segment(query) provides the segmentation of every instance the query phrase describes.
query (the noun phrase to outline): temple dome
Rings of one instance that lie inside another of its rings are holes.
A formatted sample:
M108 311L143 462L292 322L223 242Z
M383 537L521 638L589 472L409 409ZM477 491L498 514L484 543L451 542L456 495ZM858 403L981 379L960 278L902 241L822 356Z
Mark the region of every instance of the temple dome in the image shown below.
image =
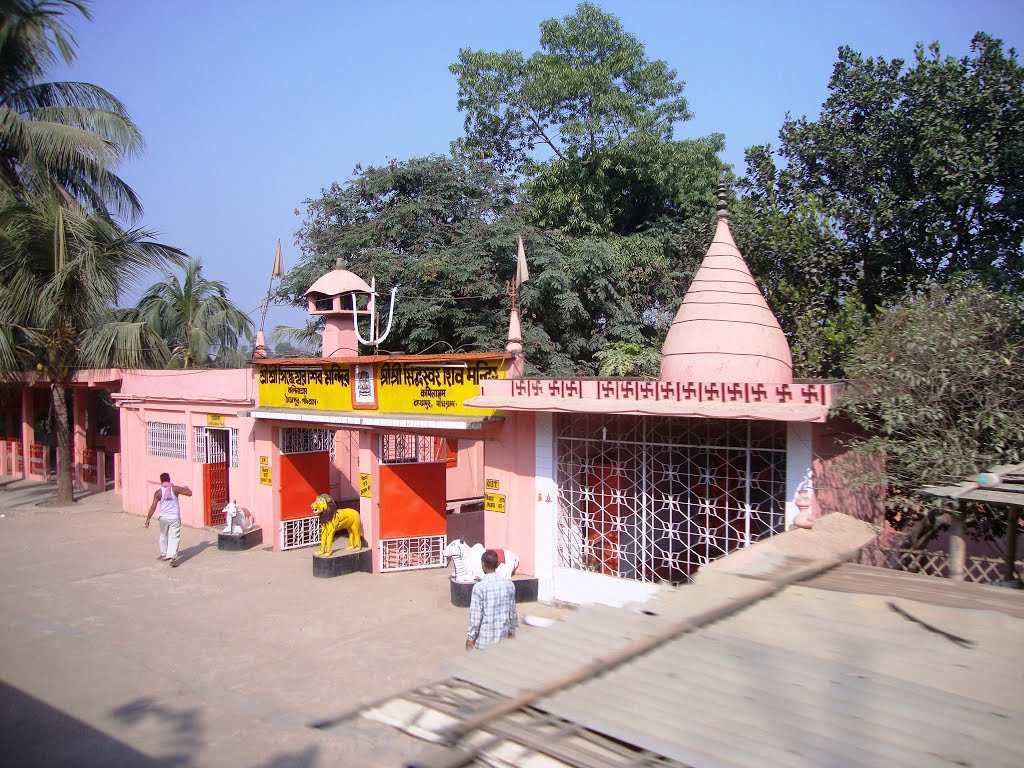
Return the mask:
M326 296L332 296L352 292L371 293L371 288L364 280L354 273L344 269L336 268L317 279L314 283L305 293L307 297L311 294L317 293Z
M714 238L677 312L662 349L661 379L690 381L792 383L792 364L790 348L782 329L755 282L731 234L723 196Z

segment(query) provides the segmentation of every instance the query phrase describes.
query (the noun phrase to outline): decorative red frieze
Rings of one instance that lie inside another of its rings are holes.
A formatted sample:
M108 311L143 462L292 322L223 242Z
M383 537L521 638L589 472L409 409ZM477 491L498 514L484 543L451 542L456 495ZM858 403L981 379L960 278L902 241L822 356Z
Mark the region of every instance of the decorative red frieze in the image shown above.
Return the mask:
M515 379L513 380L484 382L484 394L503 390L510 391L504 387L510 386L512 396L518 398L551 397L562 399L587 399L633 401L670 401L680 402L693 401L709 403L743 403L829 405L831 401L831 385L818 383L801 383L787 384L721 381L716 382L598 379Z

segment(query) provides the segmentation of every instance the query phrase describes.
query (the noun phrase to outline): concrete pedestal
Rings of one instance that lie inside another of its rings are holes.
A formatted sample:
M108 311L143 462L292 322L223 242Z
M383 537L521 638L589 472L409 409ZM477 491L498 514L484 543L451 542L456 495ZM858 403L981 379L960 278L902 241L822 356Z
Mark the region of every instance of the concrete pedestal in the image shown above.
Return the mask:
M228 551L240 551L249 549L261 544L263 541L262 529L259 527L254 527L242 533L229 534L229 533L218 532L218 549Z
M530 576L514 576L512 580L515 590L515 603L534 602L538 600L538 579ZM469 607L471 600L474 583L459 583L450 577L450 593L451 603L457 607Z
M356 572L372 573L372 551L367 547L357 550L351 550L344 548L337 549L329 556L313 555L313 576L321 578L330 578Z

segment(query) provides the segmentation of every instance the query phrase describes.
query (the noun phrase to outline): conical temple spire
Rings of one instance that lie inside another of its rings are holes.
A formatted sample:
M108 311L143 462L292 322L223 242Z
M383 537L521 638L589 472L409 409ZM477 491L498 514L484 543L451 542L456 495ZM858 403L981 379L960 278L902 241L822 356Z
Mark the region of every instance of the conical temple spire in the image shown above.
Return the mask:
M718 195L718 210L715 234L701 265L688 289L667 336L662 351L661 378L667 380L722 382L792 383L792 366L790 349L779 324L755 282L731 234L724 177Z

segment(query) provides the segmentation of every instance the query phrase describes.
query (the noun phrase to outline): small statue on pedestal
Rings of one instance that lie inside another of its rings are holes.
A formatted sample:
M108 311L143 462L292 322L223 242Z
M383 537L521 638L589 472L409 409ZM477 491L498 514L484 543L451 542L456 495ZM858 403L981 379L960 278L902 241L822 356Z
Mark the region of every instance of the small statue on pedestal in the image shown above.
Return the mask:
M255 521L253 516L248 510L238 506L234 499L224 507L223 511L225 515L225 526L221 533L230 534L241 534L255 525Z
M311 509L319 514L322 526L321 531L320 556L328 557L332 554L334 537L338 531L348 531L348 549L353 550L361 549L363 545L361 534L361 523L358 510L350 508L337 509L337 505L329 494L322 494L311 504Z

